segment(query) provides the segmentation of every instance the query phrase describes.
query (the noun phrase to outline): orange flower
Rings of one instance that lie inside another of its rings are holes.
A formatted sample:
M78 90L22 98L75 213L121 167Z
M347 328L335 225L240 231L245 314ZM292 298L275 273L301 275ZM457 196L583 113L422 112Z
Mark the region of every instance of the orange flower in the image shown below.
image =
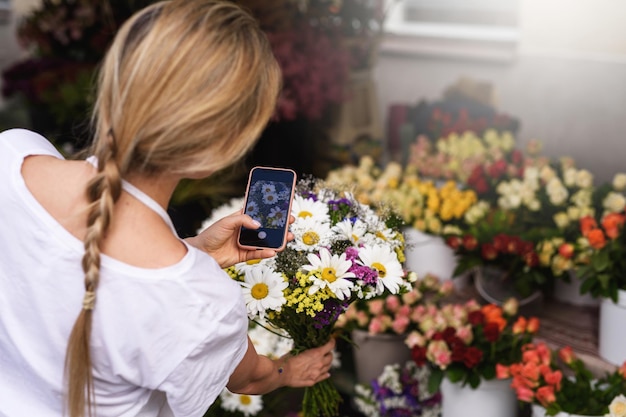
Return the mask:
M618 371L622 376L622 377L626 378L626 360L621 367L620 367Z
M624 225L625 218L623 214L613 213L608 213L602 220L602 226L605 230L606 235L611 239L615 239L619 236L620 230Z
M527 332L533 334L537 332L539 328L540 322L538 318L536 317L532 317L528 319Z
M572 348L570 346L566 346L558 351L558 354L560 358L564 363L569 364L575 359L575 355Z
M586 236L589 242L590 246L596 249L600 249L605 246L606 242L605 236L602 230L597 228L589 231L589 232Z
M561 256L567 259L571 259L573 257L574 253L574 246L570 243L564 243L559 247L558 251Z
M580 227L582 235L586 237L588 233L592 230L597 228L597 223L593 217L591 216L585 216L581 218L580 219Z
M556 397L554 392L554 388L551 386L543 386L538 389L536 395L537 400L545 407L548 407L552 403L556 402Z
M525 332L527 327L527 321L525 317L521 316L520 316L514 324L512 330L514 335L515 334L520 334Z
M515 389L517 397L520 401L527 402L529 403L533 401L534 397L534 391L529 388L523 387L519 387Z
M496 377L499 379L506 379L511 377L511 374L508 366L503 365L498 363L497 365L496 363Z
M562 375L561 371L553 371L549 369L546 369L542 374L547 384L553 387L558 391L561 389L561 385Z
M500 332L505 328L507 323L502 314L502 309L498 306L494 304L487 304L480 309L484 316L486 324L493 323L497 324Z

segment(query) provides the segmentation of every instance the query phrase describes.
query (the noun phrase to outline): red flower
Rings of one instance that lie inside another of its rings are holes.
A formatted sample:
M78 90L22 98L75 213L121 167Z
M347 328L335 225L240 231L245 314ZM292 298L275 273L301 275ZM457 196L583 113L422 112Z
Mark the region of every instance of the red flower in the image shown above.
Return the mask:
M602 226L604 229L607 236L611 239L616 239L619 235L621 229L623 228L625 220L625 216L623 214L615 213L608 213L602 220Z
M427 360L426 355L427 350L426 347L424 347L414 346L411 352L411 356L413 360L418 366L422 366L426 364Z
M460 246L462 242L461 238L458 236L449 236L446 240L446 244L451 248L454 250L458 249Z
M500 331L499 326L497 322L490 322L485 325L483 332L484 330L484 335L487 340L492 343L497 341L500 335Z
M478 245L478 241L474 236L470 235L467 235L463 236L463 245L466 250L472 251L476 249Z
M471 325L475 326L484 323L485 318L483 313L479 310L476 310L469 313L468 314L468 321Z
M567 259L571 259L573 257L574 253L574 247L572 244L568 243L564 243L559 247L558 251L561 256Z
M465 350L464 359L464 363L468 368L472 368L478 365L482 359L483 353L479 348L473 347L469 347Z
M497 234L493 239L493 245L495 249L499 252L506 252L508 248L510 237L504 234Z
M489 243L485 243L481 245L481 255L484 259L488 260L492 260L496 259L498 255L498 251L493 244Z

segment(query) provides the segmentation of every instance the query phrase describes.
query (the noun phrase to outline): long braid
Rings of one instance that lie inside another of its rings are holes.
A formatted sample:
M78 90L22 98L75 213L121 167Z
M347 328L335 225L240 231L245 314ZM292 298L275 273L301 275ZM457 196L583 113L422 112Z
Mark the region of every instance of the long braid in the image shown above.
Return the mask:
M68 403L70 417L83 417L87 409L87 416L92 416L94 399L92 365L90 351L90 340L93 314L100 275L100 260L101 246L105 235L110 225L114 206L121 193L121 179L119 170L115 161L115 144L112 140L107 147L103 147L98 158L98 171L87 187L87 194L90 205L84 242L85 253L82 260L82 265L85 275L85 294L83 302L83 307L72 329L67 348L65 370L68 382Z

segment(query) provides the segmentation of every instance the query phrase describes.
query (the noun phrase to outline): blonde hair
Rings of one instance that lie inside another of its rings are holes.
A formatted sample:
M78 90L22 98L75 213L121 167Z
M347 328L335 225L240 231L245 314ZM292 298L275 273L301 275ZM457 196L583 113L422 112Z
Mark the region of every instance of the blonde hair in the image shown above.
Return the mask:
M100 273L100 248L110 223L114 206L121 193L121 179L131 172L152 175L167 173L192 177L217 171L240 159L252 146L273 113L280 85L280 71L267 40L253 17L232 2L211 0L176 0L154 4L138 12L121 27L103 62L100 72L97 98L92 119L95 135L91 151L98 159L97 173L88 186L87 195L90 203L82 264L85 275L85 296L83 308L73 327L66 354L67 404L69 417L80 417L93 414L94 398L92 368L89 344L93 312Z

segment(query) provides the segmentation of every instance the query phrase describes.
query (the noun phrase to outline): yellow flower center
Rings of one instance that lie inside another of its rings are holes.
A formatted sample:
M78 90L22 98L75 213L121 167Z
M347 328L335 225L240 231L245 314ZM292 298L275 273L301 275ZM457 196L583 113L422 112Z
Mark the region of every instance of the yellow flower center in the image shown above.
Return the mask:
M376 270L377 270L379 277L384 278L386 275L386 270L385 266L380 263L376 262L371 265L371 267Z
M355 235L357 234L352 234L352 238L354 242L357 242L359 240L359 236Z
M246 264L249 265L253 265L257 264L261 262L261 259L253 259L246 261Z
M241 395L240 396L240 402L241 404L246 406L251 404L251 397L247 395L243 394Z
M379 231L377 231L376 234L376 236L384 241L387 241L387 239L383 233Z
M303 238L302 239L303 243L310 246L318 243L320 239L319 235L314 231L308 231L303 234Z
M263 299L268 295L269 291L267 284L263 283L256 283L251 289L251 294L254 298L258 300Z
M303 218L311 217L313 216L312 213L311 213L307 211L301 211L298 215L298 217Z
M331 267L327 267L322 270L322 278L328 282L332 283L332 282L336 281L337 278L335 269Z

